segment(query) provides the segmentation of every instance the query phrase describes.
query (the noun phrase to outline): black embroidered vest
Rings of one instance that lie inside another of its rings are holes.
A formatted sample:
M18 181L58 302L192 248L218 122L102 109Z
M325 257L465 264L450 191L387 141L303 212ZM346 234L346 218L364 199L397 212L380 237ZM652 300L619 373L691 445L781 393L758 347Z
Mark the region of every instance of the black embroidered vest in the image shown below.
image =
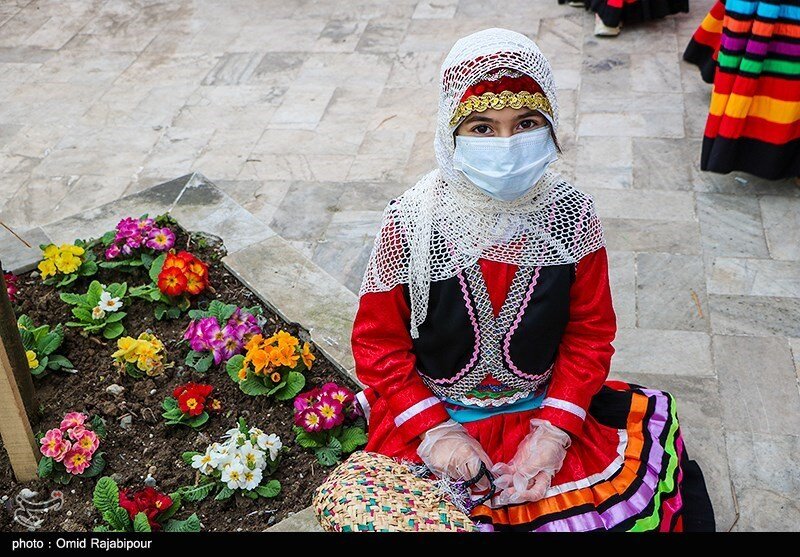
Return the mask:
M475 263L451 278L431 283L426 319L419 327L419 338L412 339L418 370L424 381L439 398L448 398L467 405L494 406L511 403L543 388L549 380L558 347L569 317L569 291L575 276L575 264L535 267L518 267L499 315L495 318L479 262ZM489 375L501 385L486 386L481 384ZM411 304L406 284L404 290L406 301Z

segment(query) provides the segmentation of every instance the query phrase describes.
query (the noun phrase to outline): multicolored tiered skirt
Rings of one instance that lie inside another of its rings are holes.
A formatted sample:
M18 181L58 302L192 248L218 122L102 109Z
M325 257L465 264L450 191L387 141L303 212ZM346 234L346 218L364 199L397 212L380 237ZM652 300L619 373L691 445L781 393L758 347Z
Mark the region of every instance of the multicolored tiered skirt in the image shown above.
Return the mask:
M587 9L597 13L605 25L611 27L617 27L623 22L627 24L643 21L658 19L681 12L689 12L688 0L584 0ZM559 0L559 3L565 3L569 0Z
M742 171L767 179L780 179L800 176L800 0L720 0L712 7L693 36L683 55L684 59L698 66L705 81L714 84L704 136L701 159L701 169L721 173Z
M494 508L481 504L471 511L473 519L496 531L714 531L713 511L700 468L686 454L677 417L675 402L668 393L610 380L593 399L580 436L574 438L562 465L544 499L536 502ZM463 424L469 433L480 442L493 462L508 462L514 455L521 440L530 430L529 422L535 410L493 415L488 418ZM418 460L414 446L408 445L404 451L391 443L386 418L376 403L370 418L370 439L367 449L399 458Z

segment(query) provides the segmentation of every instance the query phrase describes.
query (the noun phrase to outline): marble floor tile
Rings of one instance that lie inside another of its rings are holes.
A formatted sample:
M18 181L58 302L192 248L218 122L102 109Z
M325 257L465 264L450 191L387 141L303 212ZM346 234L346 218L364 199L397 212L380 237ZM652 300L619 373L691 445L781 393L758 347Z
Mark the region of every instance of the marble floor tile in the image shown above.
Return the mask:
M314 87L307 85L292 85L283 96L283 101L274 113L269 123L271 128L296 129L304 129L313 130L319 123L334 92L335 87L327 85L318 85Z
M368 22L363 20L341 19L333 19L327 21L315 43L313 49L318 52L353 52L358 44Z
M796 261L800 260L800 198L792 198L768 196L759 197L759 202L765 234L770 256L776 259Z
M624 219L614 218L602 218L607 245L611 249L642 252L665 252L690 255L701 253L701 240L698 222L665 221L628 218Z
M681 139L670 139L634 138L633 143L633 187L637 189L692 190L691 153L687 153L686 142Z
M709 302L711 310L711 319L712 331L717 334L761 336L800 336L800 299L796 298L757 296L740 296L709 294Z
M719 194L697 193L697 207L704 248L707 252L720 256L739 257L755 257L760 258L769 257L758 199L754 198Z
M338 199L342 194L342 187L340 183L334 182L298 182L293 183L284 196L278 210L269 224L280 236L287 239L301 240L315 240L320 239L327 228L337 208Z
M593 196L600 218L660 220L665 221L677 221L691 223L695 221L694 202L693 194L689 192L654 190L630 190L606 189L595 187L583 186L582 189Z
M787 388L796 378L791 351L787 341L782 338L715 335L713 341L714 355L719 380L726 431L773 435L783 434L800 435L800 393L797 388Z
M708 289L710 293L726 295L761 296L789 297L800 298L800 262L790 261L778 261L766 259L755 259L715 257L708 283Z
M637 327L636 304L636 273L635 254L631 252L608 250L609 279L613 303L618 328L633 328Z
M643 373L688 376L714 376L714 369L710 352L710 336L703 332L633 328L634 329L619 329L613 344L616 350L612 358L612 373L620 374L629 373Z
M636 255L636 306L639 326L644 328L701 331L709 331L709 310L707 300L702 256L655 253L641 253Z
M355 49L360 52L377 53L391 53L395 52L405 36L409 23L409 19L373 19L368 22Z

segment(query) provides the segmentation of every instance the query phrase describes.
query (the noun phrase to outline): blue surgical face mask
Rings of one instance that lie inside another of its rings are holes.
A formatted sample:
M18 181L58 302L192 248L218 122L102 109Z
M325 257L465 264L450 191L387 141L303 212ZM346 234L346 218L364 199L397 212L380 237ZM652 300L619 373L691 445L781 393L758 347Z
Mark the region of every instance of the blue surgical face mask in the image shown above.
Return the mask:
M521 196L533 187L542 176L549 164L557 160L557 151L548 126L539 129L515 134L509 137L455 136L454 168L461 171L475 185L489 195L502 201L511 201Z

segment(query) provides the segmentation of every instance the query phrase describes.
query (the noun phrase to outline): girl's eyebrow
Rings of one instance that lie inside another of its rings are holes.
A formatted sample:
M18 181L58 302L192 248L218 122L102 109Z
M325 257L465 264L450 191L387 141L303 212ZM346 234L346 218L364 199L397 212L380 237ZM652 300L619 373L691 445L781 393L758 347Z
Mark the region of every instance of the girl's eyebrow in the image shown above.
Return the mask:
M516 117L517 121L518 120L526 118L530 118L532 116L536 116L541 114L537 111L533 110L529 110L525 112L524 112Z
M476 115L468 117L465 121L466 122L484 122L495 123L498 121L494 119L487 116L477 115Z

